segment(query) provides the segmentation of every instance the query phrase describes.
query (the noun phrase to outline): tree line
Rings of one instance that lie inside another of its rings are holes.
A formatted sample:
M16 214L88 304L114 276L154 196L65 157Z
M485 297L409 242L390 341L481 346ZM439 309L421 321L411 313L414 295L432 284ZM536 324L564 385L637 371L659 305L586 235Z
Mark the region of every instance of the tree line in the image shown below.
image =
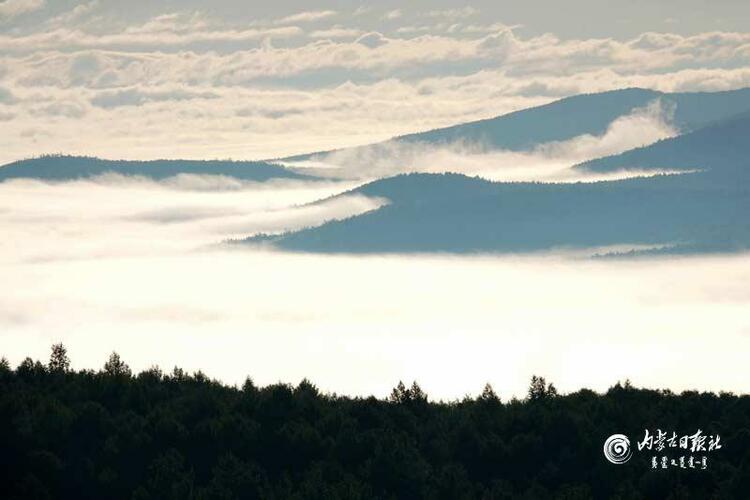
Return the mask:
M478 397L446 402L431 401L418 384L398 384L387 399L352 397L321 393L311 381L257 387L249 377L241 387L223 385L200 372L189 374L177 367L168 374L155 367L137 374L114 352L100 370L72 370L65 346L56 344L47 364L27 358L13 369L4 357L0 366L0 498L11 499L343 499L673 499L747 498L750 487L750 396L643 389L619 383L603 394L584 389L563 396L543 377L533 377L526 398L502 401L488 384ZM635 451L629 462L615 466L604 458L601 445L614 432L634 437L656 427L688 432L697 428L721 436L723 448L712 453L706 470L652 469L650 454Z

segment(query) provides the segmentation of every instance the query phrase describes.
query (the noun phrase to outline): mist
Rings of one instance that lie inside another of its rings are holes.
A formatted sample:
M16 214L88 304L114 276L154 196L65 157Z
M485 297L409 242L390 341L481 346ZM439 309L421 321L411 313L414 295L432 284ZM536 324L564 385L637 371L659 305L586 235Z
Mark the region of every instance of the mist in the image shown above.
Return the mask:
M545 375L565 392L585 387L602 390L626 377L639 386L745 391L748 372L745 354L750 347L749 293L750 255L657 259L594 261L560 253L532 256L334 256L299 254L222 246L222 240L262 232L276 232L376 209L383 201L351 195L311 204L357 185L348 181L245 184L225 179L187 178L158 182L112 176L88 181L57 183L14 181L0 184L0 272L4 286L0 299L0 348L14 366L27 356L46 360L51 343L61 341L68 347L74 367L98 369L114 349L137 371L155 364L168 371L175 365L232 383L241 383L247 375L263 385L279 381L296 383L306 376L324 390L353 395L386 395L399 380L417 380L432 398L455 398L478 393L488 381L502 397L523 396L531 374Z
M452 172L499 181L584 182L621 179L630 177L675 172L662 170L632 170L618 172L600 173L577 171L568 167L592 159L619 153L677 135L679 131L671 124L673 111L658 99L613 121L601 135L580 135L569 140L540 144L531 151L523 152L492 149L483 144L462 141L445 144L434 144L394 140L374 145L340 150L314 156L308 160L287 162L283 164L308 172L312 171L324 176L354 179L370 179L402 173L417 172L437 173Z
M90 180L52 183L31 180L17 180L0 183L0 219L5 237L0 243L0 260L7 263L76 258L115 257L183 252L217 244L227 239L246 237L255 234L281 232L321 224L328 220L347 217L377 208L386 202L358 195L347 195L311 204L354 187L358 183L336 182L271 181L264 183L243 182L222 177L184 175L158 182L142 178L107 175Z

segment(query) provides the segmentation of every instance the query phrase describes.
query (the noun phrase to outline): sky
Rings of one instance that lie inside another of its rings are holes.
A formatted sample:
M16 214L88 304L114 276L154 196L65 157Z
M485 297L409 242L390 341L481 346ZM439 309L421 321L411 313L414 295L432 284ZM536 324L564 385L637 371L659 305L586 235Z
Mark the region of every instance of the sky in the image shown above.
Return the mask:
M493 116L578 93L637 86L667 91L722 90L750 86L750 8L743 0L685 0L614 2L572 0L561 9L559 2L532 0L523 2L483 1L470 4L440 1L358 3L341 1L295 2L194 1L6 0L0 2L0 164L44 153L90 154L107 158L216 158L259 159L368 143L401 134Z

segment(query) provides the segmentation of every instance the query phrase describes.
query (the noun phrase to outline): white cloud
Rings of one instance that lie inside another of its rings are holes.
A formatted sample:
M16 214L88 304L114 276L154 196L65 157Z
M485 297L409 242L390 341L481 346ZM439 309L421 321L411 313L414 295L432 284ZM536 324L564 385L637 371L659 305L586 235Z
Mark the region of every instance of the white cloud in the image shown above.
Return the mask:
M320 10L318 11L306 11L297 13L283 18L276 21L276 24L287 24L298 23L313 22L329 18L336 15L338 12L331 10Z
M348 394L384 396L399 379L417 380L433 398L459 398L491 382L503 397L523 396L531 374L544 374L564 392L587 387L600 390L628 377L635 384L669 389L744 390L747 378L746 352L750 347L746 310L750 305L750 256L591 262L556 254L532 257L320 256L215 248L210 244L239 230L320 221L320 214L302 214L289 206L336 192L344 186L278 185L273 189L245 186L229 191L185 191L146 181L111 179L51 185L24 181L0 183L0 231L0 258L5 286L14 293L0 295L0 338L4 355L15 365L28 355L45 360L52 342L64 341L76 368L99 368L114 349L137 371L156 363L167 369L177 364L190 371L199 369L228 383L240 383L248 375L263 385L281 380L294 383L306 376L325 390ZM347 209L331 208L324 216L368 207L353 199ZM473 360L458 370L445 370L446 363L457 358ZM639 363L613 363L612 359L638 359Z
M410 172L427 172L431 173L454 172L501 181L581 182L617 179L665 172L647 171L617 172L605 175L571 171L570 166L591 159L618 153L655 142L676 135L677 131L671 125L671 110L664 108L659 100L614 120L601 135L582 135L566 141L546 143L539 146L533 152L516 152L496 150L480 143L458 142L438 145L397 141L337 151L327 154L313 156L312 160L287 165L315 166L322 173L338 178L370 179Z
M26 13L41 9L45 4L45 0L5 0L0 3L0 19L5 18L11 18Z
M455 19L466 18L474 16L478 14L479 10L470 6L466 6L462 8L458 8L439 10L433 10L428 12L426 16L433 17Z
M395 9L393 10L387 11L384 15L384 19L392 20L400 18L402 15L402 11L399 9Z
M387 44L388 40L381 33L375 32L371 32L361 36L357 38L356 43L363 45L369 48L374 49L380 46Z
M0 103L6 104L10 104L15 103L16 99L12 92L6 88L0 87Z
M690 36L646 33L631 40L595 39L560 39L552 35L525 37L504 24L487 19L487 24L417 26L382 26L379 32L356 28L339 13L336 25L316 26L308 31L263 20L242 26L196 11L166 12L128 24L95 29L87 20L0 35L0 117L0 134L11 139L0 154L0 163L22 156L60 151L144 158L186 155L197 157L223 155L244 158L268 157L360 144L400 134L493 116L572 94L638 86L666 91L723 90L750 85L750 37L747 33L705 33ZM106 9L91 2L78 7L81 20ZM365 27L366 18L356 18Z
M91 103L95 106L106 108L113 108L121 106L140 106L144 104L152 102L173 101L178 101L198 99L214 99L219 97L217 94L209 92L199 92L176 88L178 89L155 91L145 91L133 88L111 92L101 92L91 99Z
M375 142L397 135L495 116L572 94L601 91L619 87L649 87L664 91L721 90L750 86L750 69L717 69L683 70L671 74L629 75L607 70L595 70L566 75L537 75L519 78L501 71L483 71L465 76L435 77L412 81L389 79L367 84L349 83L322 89L259 89L243 83L229 61L218 64L213 57L162 59L162 73L147 60L114 60L110 74L120 65L129 69L110 78L112 83L150 97L136 105L103 108L89 106L85 117L77 120L58 115L53 119L37 114L37 108L55 103L78 102L87 103L97 96L120 91L92 89L47 87L9 87L16 102L0 105L0 112L16 117L11 121L0 121L0 134L9 139L0 156L0 164L23 157L46 152L66 152L136 159L230 157L241 159L268 158ZM157 96L168 96L175 92L188 92L199 97L191 100L157 100ZM30 129L48 134L43 142L33 142L31 135L20 136L21 132ZM165 83L176 79L195 82L191 87ZM56 69L50 72L57 78L64 77L65 71ZM230 81L223 71L234 72L235 81ZM199 98L203 93L217 97ZM223 72L212 76L213 68Z
M313 205L306 204L341 192L354 186L351 182L270 181L265 183L244 182L224 177L183 175L157 182L141 178L108 174L91 180L55 183L27 180L16 180L0 183L2 222L4 232L25 240L36 238L38 244L28 246L24 252L17 254L17 247L8 240L0 243L0 262L4 265L12 263L136 256L147 254L171 254L176 251L187 252L231 238L245 237L258 232L278 232L318 224L333 218L342 218L378 207L382 202L358 196L341 197ZM41 231L42 228L62 227L66 230Z
M62 28L21 37L0 36L0 49L13 53L27 53L35 51L54 51L64 48L68 51L90 49L111 50L126 53L133 51L155 51L183 48L193 45L201 45L204 51L209 51L221 45L262 40L269 37L278 38L289 38L302 35L303 31L297 26L281 26L270 28L254 28L239 30L230 29L222 30L191 30L184 26L171 29L146 24L138 27L132 27L123 32L101 36L78 30L70 30Z
M521 27L521 25L508 26L500 22L490 24L486 25L480 25L474 24L463 26L461 28L461 32L471 34L476 33L493 33L502 32L508 30L516 29Z
M434 29L434 27L428 25L414 26L408 25L410 26L402 26L397 29L396 33L404 34L419 33L425 33L430 31Z
M78 4L72 9L46 21L46 24L53 26L68 26L72 23L75 23L88 16L99 8L101 4L100 4L99 0L93 0L89 2Z
M357 7L353 13L354 16L361 16L366 14L372 11L372 7L371 7L363 5Z
M349 28L340 25L336 25L327 29L319 30L315 30L308 35L313 38L327 38L331 39L342 38L351 38L360 36L363 32L359 29Z
M566 158L573 159L575 163L581 162L586 160L616 154L678 135L678 131L672 124L672 117L674 110L665 105L658 99L643 108L638 108L629 114L618 118L610 124L604 134L597 136L586 134L565 142L549 143L540 147L539 151L552 158Z

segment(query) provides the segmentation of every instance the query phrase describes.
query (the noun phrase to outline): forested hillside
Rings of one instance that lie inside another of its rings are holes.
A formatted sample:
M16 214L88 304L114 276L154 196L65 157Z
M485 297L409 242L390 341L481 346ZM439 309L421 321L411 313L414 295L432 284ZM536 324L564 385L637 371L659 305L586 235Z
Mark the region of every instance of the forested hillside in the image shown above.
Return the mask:
M719 92L701 92L667 93L641 88L628 88L604 92L571 96L543 105L520 110L499 116L401 136L380 143L351 149L384 148L397 143L418 143L432 145L456 143L481 144L484 148L517 151L530 151L544 143L569 140L582 135L602 135L614 120L659 101L661 108L668 114L666 118L682 133L692 131L750 109L750 88ZM283 160L296 161L324 156L329 151L292 156Z
M488 385L479 397L449 402L432 402L416 383L407 388L400 383L387 400L323 394L308 380L294 386L279 384L261 388L248 379L241 388L225 386L200 373L190 375L177 368L166 375L156 368L135 375L115 353L99 371L72 371L64 348L57 344L47 365L27 359L13 370L5 360L0 365L0 455L2 463L1 498L266 499L516 499L674 499L745 498L750 488L750 396L649 390L618 384L601 395L585 389L561 396L549 382L535 377L524 400L501 401ZM708 453L707 468L652 468L650 455L687 450L637 451L635 438L657 428L691 434L700 428L706 435L719 435L723 446ZM601 450L605 439L616 432L632 436L633 459L619 466L606 460Z
M681 170L690 170L694 169L709 170L715 175L729 176L734 182L746 182L750 164L748 137L750 137L750 113L742 113L699 130L686 134L663 140L651 145L627 151L617 155L597 159L577 165L575 168L588 171L607 172L632 169L641 170L658 169Z
M59 181L87 178L109 173L130 176L139 176L159 180L183 174L202 175L219 175L249 181L264 181L275 178L288 179L309 179L309 177L293 172L279 165L263 162L220 160L158 160L144 161L110 160L90 157L63 155L47 155L39 157L17 161L0 167L0 182L10 179L25 178Z
M483 252L524 252L565 248L580 248L615 245L645 245L664 246L662 251L673 253L727 252L745 249L750 245L750 225L744 215L750 211L750 203L744 173L732 176L731 180L714 172L680 175L664 175L607 182L563 184L523 183L500 183L454 174L410 174L379 180L356 189L355 193L387 199L390 203L376 210L341 220L330 221L320 226L270 237L255 237L244 240L249 243L270 242L279 248L296 251L369 253L390 252L443 252L460 253Z

